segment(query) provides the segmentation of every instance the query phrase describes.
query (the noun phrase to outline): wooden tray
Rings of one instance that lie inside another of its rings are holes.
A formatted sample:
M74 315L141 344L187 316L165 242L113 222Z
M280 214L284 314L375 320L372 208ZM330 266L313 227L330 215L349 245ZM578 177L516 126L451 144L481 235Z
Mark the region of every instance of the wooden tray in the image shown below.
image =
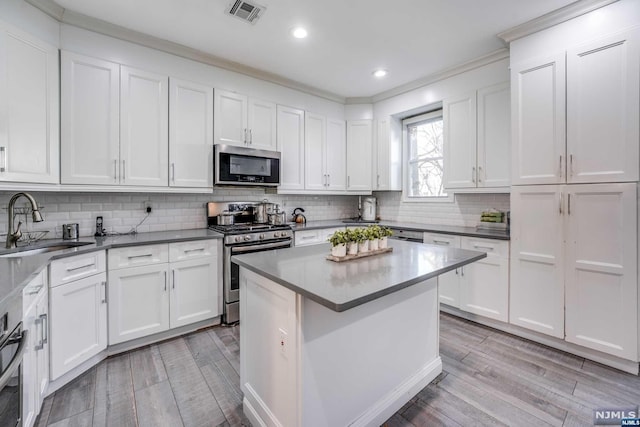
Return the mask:
M387 247L387 248L375 250L376 251L370 251L362 253L359 253L355 255L348 255L341 257L337 257L330 254L326 256L326 259L332 261L337 262L341 262L348 261L385 253L391 252L394 249L391 247Z

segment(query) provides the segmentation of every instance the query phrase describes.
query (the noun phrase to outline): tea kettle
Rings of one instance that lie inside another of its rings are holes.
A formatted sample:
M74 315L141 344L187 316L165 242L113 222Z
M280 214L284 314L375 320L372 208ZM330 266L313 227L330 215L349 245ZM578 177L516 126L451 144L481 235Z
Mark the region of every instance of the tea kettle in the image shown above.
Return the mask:
M302 208L295 208L292 214L292 222L298 223L301 224L305 224L306 222L306 217L302 214L297 211L304 212L306 211Z

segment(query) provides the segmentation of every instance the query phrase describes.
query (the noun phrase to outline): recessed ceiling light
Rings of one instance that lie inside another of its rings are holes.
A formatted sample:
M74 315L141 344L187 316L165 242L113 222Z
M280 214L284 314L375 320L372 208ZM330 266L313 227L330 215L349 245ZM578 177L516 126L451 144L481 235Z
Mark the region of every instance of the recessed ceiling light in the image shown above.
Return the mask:
M386 76L388 72L384 69L380 69L376 70L372 73L374 77L381 78Z
M291 35L292 33L293 37L300 39L306 38L308 35L308 33L306 29L302 27L297 27L291 30Z

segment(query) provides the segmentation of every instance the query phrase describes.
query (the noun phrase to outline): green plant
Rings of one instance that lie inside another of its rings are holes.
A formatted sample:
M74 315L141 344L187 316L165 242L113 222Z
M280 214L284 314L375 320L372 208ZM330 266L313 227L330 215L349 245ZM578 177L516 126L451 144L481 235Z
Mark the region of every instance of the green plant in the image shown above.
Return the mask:
M383 231L382 227L376 224L377 225L372 225L368 227L369 230L371 235L373 236L373 239L379 238L383 237Z
M347 237L347 232L345 231L335 231L328 239L328 240L332 245L333 247L337 246L341 244L346 244L348 240Z
M347 228L346 233L347 242L359 242L360 234L359 229L357 228Z
M393 235L393 231L391 228L387 227L381 227L381 231L382 231L381 237L389 237Z
M366 240L373 240L378 238L375 231L372 227L373 226L366 227L363 231Z

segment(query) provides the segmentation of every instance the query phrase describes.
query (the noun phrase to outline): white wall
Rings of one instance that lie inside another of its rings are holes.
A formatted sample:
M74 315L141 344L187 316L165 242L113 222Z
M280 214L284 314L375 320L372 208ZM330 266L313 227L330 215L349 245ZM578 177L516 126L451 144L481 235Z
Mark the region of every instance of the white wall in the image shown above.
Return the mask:
M0 20L19 28L55 46L59 46L59 25L57 21L22 0L0 0Z

